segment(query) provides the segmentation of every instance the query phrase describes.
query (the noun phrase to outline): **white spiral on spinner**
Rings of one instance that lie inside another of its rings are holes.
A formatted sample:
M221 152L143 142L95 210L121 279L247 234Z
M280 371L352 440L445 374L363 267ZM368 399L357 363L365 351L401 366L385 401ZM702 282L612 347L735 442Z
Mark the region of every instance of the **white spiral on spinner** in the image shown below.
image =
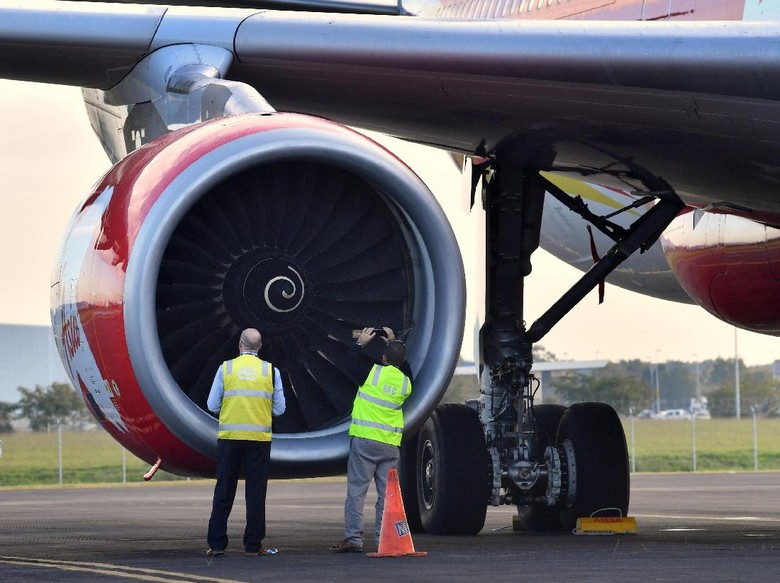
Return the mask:
M267 307L278 313L283 313L295 310L300 304L304 296L304 286L303 281L299 273L293 268L288 265L288 269L293 272L298 279L300 287L300 296L297 302L291 308L282 308L275 306L270 297L271 287L278 282L283 286L280 293L282 298L289 300L294 297L298 289L298 285L289 277L281 275L273 278L266 284L264 291L264 297ZM288 286L291 287L291 291L286 291L284 288Z

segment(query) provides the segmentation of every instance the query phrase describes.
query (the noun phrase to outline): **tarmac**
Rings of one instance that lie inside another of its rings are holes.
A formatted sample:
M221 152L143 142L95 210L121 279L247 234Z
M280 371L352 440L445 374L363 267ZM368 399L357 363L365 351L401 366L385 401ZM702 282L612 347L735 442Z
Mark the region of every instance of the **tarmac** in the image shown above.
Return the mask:
M0 581L222 581L314 582L349 581L408 583L435 581L569 581L606 583L621 581L780 581L780 473L697 474L633 474L630 513L638 523L637 534L611 535L538 534L512 531L513 507L489 508L486 526L478 536L450 537L414 534L414 547L428 552L427 557L371 558L364 554L331 554L328 547L342 538L344 479L273 481L269 484L266 546L279 548L276 556L246 557L242 550L244 499L238 495L229 527L231 544L223 557L207 558L205 537L213 486L211 481L127 484L119 486L0 490ZM372 532L374 495L366 500L366 532Z

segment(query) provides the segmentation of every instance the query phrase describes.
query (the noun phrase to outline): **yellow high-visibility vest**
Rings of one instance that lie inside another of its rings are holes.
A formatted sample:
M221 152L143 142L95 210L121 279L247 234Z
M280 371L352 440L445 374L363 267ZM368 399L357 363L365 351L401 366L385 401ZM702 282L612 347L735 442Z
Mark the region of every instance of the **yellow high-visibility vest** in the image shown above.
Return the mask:
M223 362L222 373L224 392L219 418L219 427L218 438L223 439L258 441L272 441L273 369L271 363L266 362L251 354L244 354L232 360Z
M358 390L353 406L351 423L349 431L350 435L398 446L401 442L404 424L402 404L411 393L412 388L410 379L394 366L374 365L363 384Z

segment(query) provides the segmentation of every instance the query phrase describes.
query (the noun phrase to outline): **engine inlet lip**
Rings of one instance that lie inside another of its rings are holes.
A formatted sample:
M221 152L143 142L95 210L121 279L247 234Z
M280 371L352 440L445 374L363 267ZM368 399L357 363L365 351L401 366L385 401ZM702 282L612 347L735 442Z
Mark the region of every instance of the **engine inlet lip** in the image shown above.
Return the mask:
M415 270L425 305L415 306L416 322L415 332L408 342L411 363L418 383L445 385L461 349L441 339L462 336L465 301L465 280L461 262L453 266L453 253L460 257L455 238L439 206L419 178L384 149L358 134L307 127L291 127L255 132L217 147L188 166L168 185L151 208L138 234L129 260L125 284L125 324L129 354L141 391L162 422L180 439L198 452L215 460L217 421L189 399L174 380L164 359L158 338L155 308L156 284L163 255L175 228L193 205L224 179L256 165L291 159L311 160L339 166L362 177L376 188L406 221L406 235L419 257ZM272 448L272 458L277 465L293 467L303 460L317 459L317 467L343 463L348 454L348 420L335 426L306 433L276 435ZM407 426L416 425L432 408L441 396L420 391L408 411ZM447 294L446 301L434 301L431 296L439 285ZM427 241L430 249L426 249L421 241Z

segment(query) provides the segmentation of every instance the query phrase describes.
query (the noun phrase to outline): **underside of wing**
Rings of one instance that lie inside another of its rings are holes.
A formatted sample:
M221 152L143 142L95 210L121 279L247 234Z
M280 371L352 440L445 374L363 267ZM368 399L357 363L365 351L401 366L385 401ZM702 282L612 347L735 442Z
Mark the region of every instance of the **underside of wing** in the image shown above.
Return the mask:
M237 59L230 73L256 86L275 107L316 113L352 125L370 128L420 142L469 152L489 153L509 142L522 142L530 162L552 170L574 169L594 175L627 161L669 182L686 200L698 204L728 204L771 215L779 172L780 83L779 30L775 23L507 22L443 22L406 18L348 17L340 21L310 14L303 18L277 13L254 16L242 25L236 38ZM610 185L625 188L617 171Z
M521 143L529 165L555 171L573 171L610 185L630 189L618 167L662 177L689 203L740 212L768 223L777 223L774 192L780 179L780 104L780 30L775 22L695 22L439 21L411 17L117 5L59 2L50 9L0 9L0 76L108 89L120 81L147 55L170 45L218 46L234 55L225 77L251 85L277 110L308 113L411 140L469 153L487 154L508 143Z

